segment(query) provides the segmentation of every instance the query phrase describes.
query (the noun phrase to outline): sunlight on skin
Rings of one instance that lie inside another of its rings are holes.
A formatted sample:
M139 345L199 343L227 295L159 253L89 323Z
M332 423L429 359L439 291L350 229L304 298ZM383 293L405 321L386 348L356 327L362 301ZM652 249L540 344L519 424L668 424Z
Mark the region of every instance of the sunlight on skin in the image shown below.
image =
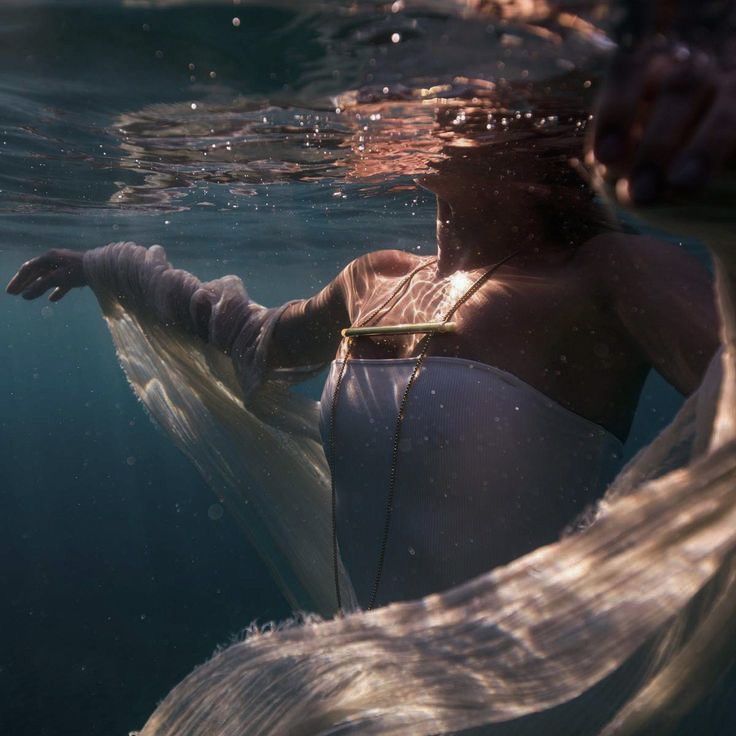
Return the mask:
M441 313L442 308L451 306L465 293L472 283L472 279L468 273L464 271L457 271L449 276L448 280L449 286L446 297L438 311Z

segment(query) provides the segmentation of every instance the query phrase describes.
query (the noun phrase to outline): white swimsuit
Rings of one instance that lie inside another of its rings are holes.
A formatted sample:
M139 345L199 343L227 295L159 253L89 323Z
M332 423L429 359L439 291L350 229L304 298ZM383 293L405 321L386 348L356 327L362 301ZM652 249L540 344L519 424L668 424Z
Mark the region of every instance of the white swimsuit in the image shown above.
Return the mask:
M620 464L622 446L619 440L600 426L568 410L509 373L482 363L457 358L427 357L411 390L402 429L395 495L384 564L376 604L416 598L448 588L509 561L537 547L555 541L567 523L602 494ZM417 359L351 359L345 372L337 406L335 440L335 481L337 505L337 531L340 553L362 607L368 604L376 573L385 518L394 435L399 403ZM321 401L321 432L329 456L329 418L340 361L334 361Z

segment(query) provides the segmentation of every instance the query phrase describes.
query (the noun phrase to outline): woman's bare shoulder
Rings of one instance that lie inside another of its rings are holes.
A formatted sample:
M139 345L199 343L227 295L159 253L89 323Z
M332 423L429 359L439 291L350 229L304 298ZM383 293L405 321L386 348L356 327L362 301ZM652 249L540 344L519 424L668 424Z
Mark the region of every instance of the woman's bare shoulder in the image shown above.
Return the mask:
M679 245L655 237L625 233L607 233L592 238L580 248L579 253L583 262L602 276L609 276L622 267L639 271L641 270L662 275L661 270L691 268L699 273L706 271L696 258Z
M430 257L417 255L396 249L384 249L365 254L355 259L348 267L355 275L362 276L369 275L387 277L400 277L406 274L419 265L428 261Z
M623 233L612 233L594 237L580 249L580 262L585 273L585 283L598 297L602 296L607 303L632 305L649 303L655 296L662 306L678 295L685 295L701 304L712 301L712 278L704 264L682 246L654 237Z

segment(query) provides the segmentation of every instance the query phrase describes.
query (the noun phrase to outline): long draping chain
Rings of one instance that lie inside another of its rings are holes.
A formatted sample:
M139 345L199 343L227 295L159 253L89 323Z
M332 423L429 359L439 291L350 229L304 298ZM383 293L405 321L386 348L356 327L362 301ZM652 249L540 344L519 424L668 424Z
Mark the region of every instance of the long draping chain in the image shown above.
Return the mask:
M426 357L434 332L428 332L419 342L419 350L415 364L400 401L394 432L388 493L376 573L373 584L367 610L374 608L383 572L395 495L402 427L410 392L417 378ZM342 609L339 575L339 562L337 530L336 476L336 447L335 434L337 405L354 338L347 336L344 357L335 382L329 424L329 461L331 474L332 540L333 568L336 597L338 610ZM418 272L436 263L438 259L434 258L412 270L391 293L389 297L355 326L366 326L373 325L393 307ZM517 255L523 249L517 249L487 269L458 299L452 306L441 321L443 325L449 322L461 306L467 302L500 267Z

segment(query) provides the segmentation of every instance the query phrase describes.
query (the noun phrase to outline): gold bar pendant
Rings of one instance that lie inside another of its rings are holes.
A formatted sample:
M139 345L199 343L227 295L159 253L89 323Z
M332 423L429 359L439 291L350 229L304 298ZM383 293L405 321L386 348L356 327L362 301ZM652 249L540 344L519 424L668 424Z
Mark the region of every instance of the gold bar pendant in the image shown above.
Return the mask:
M342 329L341 333L343 337L375 336L386 335L395 335L429 333L450 333L456 331L456 323L452 322L426 322L428 323L405 324L365 327L350 327Z

